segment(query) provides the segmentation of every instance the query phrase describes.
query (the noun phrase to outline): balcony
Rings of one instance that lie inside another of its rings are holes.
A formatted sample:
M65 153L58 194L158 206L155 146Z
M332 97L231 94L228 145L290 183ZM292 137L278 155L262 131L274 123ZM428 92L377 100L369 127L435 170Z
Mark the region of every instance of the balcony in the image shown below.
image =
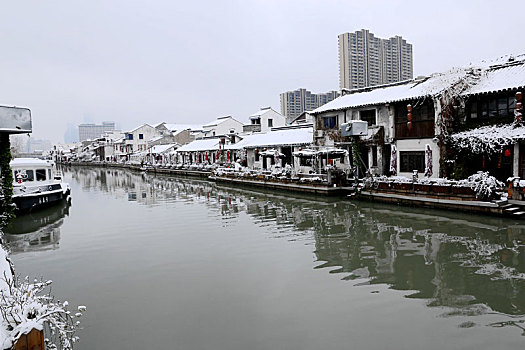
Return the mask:
M247 133L252 132L261 132L261 125L259 124L252 124L248 125L243 125L243 132Z

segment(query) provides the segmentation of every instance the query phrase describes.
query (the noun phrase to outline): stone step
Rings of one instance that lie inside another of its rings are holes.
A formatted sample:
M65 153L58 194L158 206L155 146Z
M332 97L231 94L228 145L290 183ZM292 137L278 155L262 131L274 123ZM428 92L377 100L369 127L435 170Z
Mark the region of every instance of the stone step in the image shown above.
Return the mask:
M509 208L514 206L512 205L514 204L507 204L509 203L501 205L499 206L503 209Z
M517 216L521 216L525 214L525 211L520 211L518 212L514 212L513 215Z

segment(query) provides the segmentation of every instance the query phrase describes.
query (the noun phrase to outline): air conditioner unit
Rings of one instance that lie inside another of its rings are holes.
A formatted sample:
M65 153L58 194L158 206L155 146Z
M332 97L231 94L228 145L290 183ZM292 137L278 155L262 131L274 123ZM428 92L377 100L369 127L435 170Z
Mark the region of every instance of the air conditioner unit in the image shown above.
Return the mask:
M324 137L324 130L316 130L314 135L316 138L320 138Z
M341 125L341 135L344 136L366 136L368 133L368 122L366 121L354 120L349 122Z

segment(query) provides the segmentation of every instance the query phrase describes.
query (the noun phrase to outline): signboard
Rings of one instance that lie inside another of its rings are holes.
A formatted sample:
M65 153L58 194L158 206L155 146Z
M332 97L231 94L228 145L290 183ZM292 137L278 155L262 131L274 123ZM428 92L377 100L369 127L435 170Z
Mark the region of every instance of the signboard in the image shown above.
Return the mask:
M0 106L0 133L7 133L11 134L24 133L32 133L31 111L26 108Z
M341 125L341 135L344 136L366 136L368 133L368 125L367 121L353 120L351 122L345 123Z

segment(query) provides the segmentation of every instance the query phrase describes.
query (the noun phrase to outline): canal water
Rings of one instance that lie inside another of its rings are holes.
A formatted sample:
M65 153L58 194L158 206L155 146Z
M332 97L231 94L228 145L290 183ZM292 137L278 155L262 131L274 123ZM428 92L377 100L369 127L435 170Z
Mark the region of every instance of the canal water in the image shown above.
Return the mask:
M5 236L18 274L53 280L53 294L71 305L87 305L76 349L273 349L524 349L525 342L525 222L439 211L351 202L343 198L326 198L219 185L203 180L152 175L113 169L74 168L63 171L72 189L72 202L18 218Z

